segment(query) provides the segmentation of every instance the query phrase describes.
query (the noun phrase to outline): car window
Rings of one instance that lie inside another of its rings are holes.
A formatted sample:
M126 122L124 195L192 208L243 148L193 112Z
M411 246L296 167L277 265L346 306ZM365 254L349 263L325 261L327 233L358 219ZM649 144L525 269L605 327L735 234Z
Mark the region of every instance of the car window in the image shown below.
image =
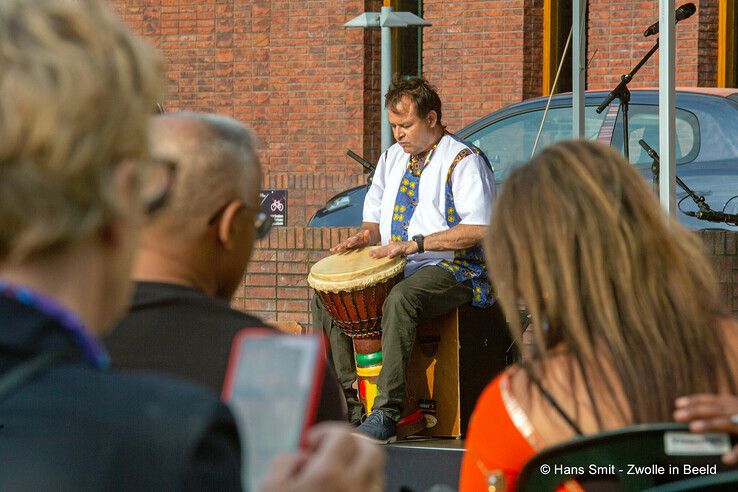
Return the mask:
M631 104L629 116L629 134L630 162L636 165L651 165L652 160L639 144L639 139L643 139L659 153L659 115L658 106L652 105L637 105ZM700 131L697 117L692 112L677 108L675 118L675 148L677 164L683 164L694 160L699 152L700 142ZM614 129L612 144L613 147L623 152L622 121L622 113L620 113Z
M503 180L512 169L527 162L530 158L536 137L538 133L544 110L540 109L514 115L492 123L470 135L465 139L481 149L487 156L495 171L495 177L497 181ZM572 124L572 110L571 106L550 108L548 112L542 134L536 152L558 141L571 138ZM595 112L596 106L586 106L585 111L585 136L589 139L595 138L607 113L599 114Z

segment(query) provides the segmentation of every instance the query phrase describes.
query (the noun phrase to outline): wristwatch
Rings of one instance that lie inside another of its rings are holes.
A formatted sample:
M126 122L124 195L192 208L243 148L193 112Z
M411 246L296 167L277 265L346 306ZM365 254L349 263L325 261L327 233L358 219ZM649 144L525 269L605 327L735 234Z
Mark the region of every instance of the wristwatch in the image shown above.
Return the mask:
M417 253L422 253L425 251L424 248L424 236L420 234L413 236L411 239L417 243L418 249Z

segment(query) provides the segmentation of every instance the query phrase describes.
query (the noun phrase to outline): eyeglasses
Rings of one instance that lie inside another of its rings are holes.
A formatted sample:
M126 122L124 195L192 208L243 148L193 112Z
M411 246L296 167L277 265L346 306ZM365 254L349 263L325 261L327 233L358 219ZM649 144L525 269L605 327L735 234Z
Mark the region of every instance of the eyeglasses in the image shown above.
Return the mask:
M138 168L138 177L139 191L146 215L151 215L162 208L167 202L173 188L176 175L177 164L173 161L159 158L150 158L143 161Z
M274 222L273 218L269 215L261 211L259 207L249 206L241 203L241 208L247 210L258 211L254 220L254 227L257 239L261 239L267 236ZM226 209L231 202L232 201L228 201L215 212L208 221L208 225L213 225Z

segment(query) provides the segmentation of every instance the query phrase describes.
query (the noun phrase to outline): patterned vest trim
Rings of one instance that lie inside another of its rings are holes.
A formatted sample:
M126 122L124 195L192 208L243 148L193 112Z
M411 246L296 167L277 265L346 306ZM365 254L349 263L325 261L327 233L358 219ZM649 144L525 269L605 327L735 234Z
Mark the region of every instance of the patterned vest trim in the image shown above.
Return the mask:
M437 265L451 273L460 283L470 279L473 290L472 305L479 307L486 307L492 304L491 288L487 276L487 270L481 245L470 248L454 251L454 260L443 260ZM396 197L391 226L391 241L407 241L409 223L417 206L420 178L423 171L413 173L413 166L409 165L403 177ZM451 228L459 224L461 219L456 210L454 200L451 183L451 176L457 164L472 153L469 149L463 149L455 158L448 171L445 184L446 214L447 225ZM426 166L430 159L426 159Z
M478 245L473 247L455 251L455 260L442 260L438 265L447 270L460 282L471 280L473 290L472 305L479 307L486 307L491 305L493 301L482 247ZM472 153L469 149L463 149L455 158L447 173L445 190L446 206L446 220L449 227L457 226L461 219L456 210L452 189L451 176L457 164Z

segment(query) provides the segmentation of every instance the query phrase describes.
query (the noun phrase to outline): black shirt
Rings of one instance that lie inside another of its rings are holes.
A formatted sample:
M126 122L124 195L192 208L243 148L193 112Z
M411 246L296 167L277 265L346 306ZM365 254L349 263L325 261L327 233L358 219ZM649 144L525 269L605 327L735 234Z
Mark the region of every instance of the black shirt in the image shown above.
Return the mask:
M128 314L104 342L111 355L113 367L131 369L160 371L185 377L210 387L220 395L224 380L233 337L243 328L256 327L269 327L266 323L255 317L231 308L226 300L208 296L203 292L192 287L156 282L137 282L132 304ZM316 420L345 420L339 387L334 374L327 366Z
M17 387L0 402L0 490L110 491L115 490L240 490L241 455L236 424L228 408L206 389L178 379L144 374L125 374L100 368L78 355L57 362ZM56 319L27 304L0 295L0 378L19 364L41 354L64 349L79 353L78 340Z

